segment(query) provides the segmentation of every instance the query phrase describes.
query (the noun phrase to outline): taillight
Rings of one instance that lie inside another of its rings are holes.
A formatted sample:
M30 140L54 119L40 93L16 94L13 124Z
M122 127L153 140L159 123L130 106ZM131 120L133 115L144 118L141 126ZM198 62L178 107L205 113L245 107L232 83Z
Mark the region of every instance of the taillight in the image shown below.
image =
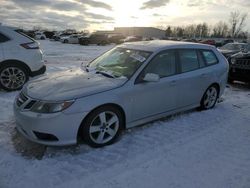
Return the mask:
M31 43L27 43L19 44L26 49L39 49L39 45L35 42L29 42Z

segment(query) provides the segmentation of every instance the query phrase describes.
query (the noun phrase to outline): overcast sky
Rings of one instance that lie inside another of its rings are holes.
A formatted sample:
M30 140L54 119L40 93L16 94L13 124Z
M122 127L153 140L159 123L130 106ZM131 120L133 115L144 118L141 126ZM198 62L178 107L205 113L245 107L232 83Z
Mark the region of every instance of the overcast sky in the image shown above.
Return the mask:
M65 29L70 28L80 30L88 29L89 30L97 30L112 29L117 26L160 26L165 27L170 24L174 26L181 25L196 24L202 22L206 22L212 25L221 20L227 22L231 11L239 10L241 12L250 12L250 0L0 0L0 22L4 24L26 28L33 28L33 26L38 26L53 29ZM245 29L250 30L250 15L249 13L246 28Z

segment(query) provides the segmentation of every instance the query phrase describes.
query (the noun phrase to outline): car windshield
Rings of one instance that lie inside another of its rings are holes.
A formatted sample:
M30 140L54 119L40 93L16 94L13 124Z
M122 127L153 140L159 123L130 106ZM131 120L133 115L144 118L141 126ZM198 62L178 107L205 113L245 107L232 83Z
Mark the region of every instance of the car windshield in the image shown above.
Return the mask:
M237 44L229 43L221 47L222 50L241 50L242 48L246 48L246 45L244 44Z
M142 63L146 61L149 56L150 56L151 52L139 51L140 50L127 49L118 47L113 49L102 55L93 61L87 66L87 70L89 71L93 70L97 73L103 73L111 75L113 77L125 77L130 78L136 70L140 67Z

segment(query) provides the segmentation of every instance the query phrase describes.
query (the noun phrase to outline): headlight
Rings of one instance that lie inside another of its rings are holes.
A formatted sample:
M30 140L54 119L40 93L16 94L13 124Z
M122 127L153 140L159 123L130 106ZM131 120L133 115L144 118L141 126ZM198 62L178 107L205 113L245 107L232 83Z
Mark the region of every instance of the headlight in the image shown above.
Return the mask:
M233 57L231 60L231 64L235 64L236 61Z
M72 101L67 101L51 103L47 102L39 101L35 103L31 109L32 112L45 113L54 113L62 111L66 109L71 106L74 102L74 100L70 100Z

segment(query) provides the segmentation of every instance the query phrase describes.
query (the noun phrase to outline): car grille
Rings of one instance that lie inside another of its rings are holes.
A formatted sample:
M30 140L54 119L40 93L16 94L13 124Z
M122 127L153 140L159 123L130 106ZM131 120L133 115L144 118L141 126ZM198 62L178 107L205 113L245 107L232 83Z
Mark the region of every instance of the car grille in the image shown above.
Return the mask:
M22 108L27 110L31 108L32 108L32 107L37 101L30 98L21 92L17 98L16 101L16 105L19 107L23 106L22 107Z
M250 60L248 59L240 59L236 60L236 61L234 65L234 67L245 69L250 69Z

